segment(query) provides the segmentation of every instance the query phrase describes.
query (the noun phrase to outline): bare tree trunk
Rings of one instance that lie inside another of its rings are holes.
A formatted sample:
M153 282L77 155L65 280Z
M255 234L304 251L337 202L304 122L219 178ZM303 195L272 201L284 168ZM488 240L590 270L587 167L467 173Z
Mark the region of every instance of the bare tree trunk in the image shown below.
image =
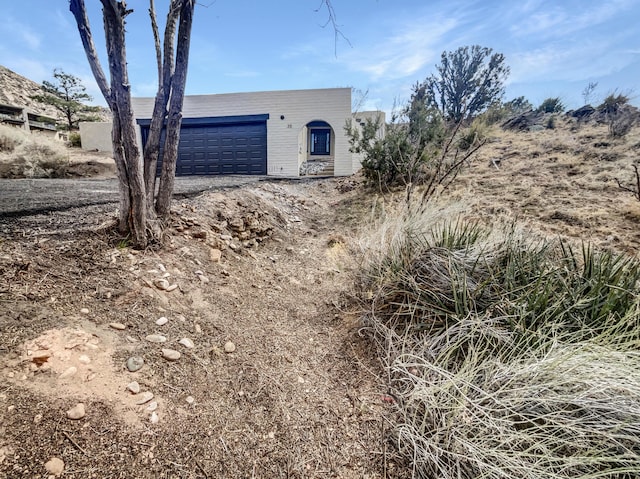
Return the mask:
M149 11L154 35L158 72L158 90L156 94L153 113L148 136L144 151L145 183L147 195L147 209L149 217L155 216L155 207L154 203L157 165L160 152L161 135L167 113L167 108L171 91L174 68L174 44L176 25L179 17L182 0L172 0L167 17L164 36L164 61L161 48L155 10L154 1L150 0L150 7Z
M88 20L84 0L70 0L70 9L75 18L87 57L95 78L112 112L113 120L112 142L118 174L120 193L119 231L130 233L133 244L137 247L144 248L147 243L144 181L142 163L137 143L126 62L124 17L128 14L125 1L102 0L104 24L111 78L111 86L107 81L99 61Z
M166 131L166 136L163 155L162 171L156 205L156 211L161 216L167 216L170 212L171 201L173 192L179 140L182 117L182 111L188 66L190 40L195 0L183 0L180 12L180 20L176 51L176 65L171 84L171 94Z

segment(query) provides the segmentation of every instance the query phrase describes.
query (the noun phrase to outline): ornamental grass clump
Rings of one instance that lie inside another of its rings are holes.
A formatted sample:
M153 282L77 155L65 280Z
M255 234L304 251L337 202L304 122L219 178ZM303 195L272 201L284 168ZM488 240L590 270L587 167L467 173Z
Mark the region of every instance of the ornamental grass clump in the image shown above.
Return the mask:
M449 210L425 209L406 207L401 214L389 215L363 245L363 262L358 285L366 300L365 326L383 356L389 380L389 392L396 400L392 418L395 422L394 443L411 465L414 477L445 478L640 477L640 317L637 297L640 268L638 260L619 254L522 235L514 225L490 229L458 219Z

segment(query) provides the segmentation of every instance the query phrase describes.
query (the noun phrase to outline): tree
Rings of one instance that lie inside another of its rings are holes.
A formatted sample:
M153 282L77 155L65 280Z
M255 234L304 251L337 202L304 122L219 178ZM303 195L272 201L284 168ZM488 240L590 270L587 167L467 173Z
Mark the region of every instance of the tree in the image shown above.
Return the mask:
M152 118L152 130L147 144L152 153L146 155L143 164L136 138L136 130L131 102L131 86L128 78L125 33L125 18L134 11L128 9L125 0L101 0L110 78L108 82L99 60L85 6L84 0L70 0L70 9L76 21L85 52L94 76L112 113L112 141L120 188L119 230L124 234L129 234L134 245L141 248L146 246L149 233L153 234L156 215L167 216L173 191L178 142L182 117L181 113L185 89L191 31L195 0L171 0L164 33L164 50L161 49L154 4L151 0L149 10L154 34L159 77L159 86ZM166 133L165 137L162 174L157 198L154 205L156 164L161 140L160 133L166 121ZM154 154L152 166L149 158ZM179 33L175 39L176 25Z
M425 81L414 86L414 94L423 97L427 105L438 108L447 121L458 123L464 121L468 121L485 110L493 103L500 100L504 93L504 83L510 71L502 54L493 52L491 48L475 45L461 47L452 52L443 52L441 56L441 63L436 65L437 73L427 77Z
M86 89L79 78L65 72L59 69L54 69L53 74L54 82L43 81L42 87L43 93L31 97L32 99L45 104L51 105L65 117L66 123L66 129L70 131L77 128L77 122L87 118L81 114L97 111L97 107L85 105L84 102L91 101L92 97L86 93Z
M547 113L562 113L565 109L564 105L559 97L549 98L545 99L537 109L538 112Z

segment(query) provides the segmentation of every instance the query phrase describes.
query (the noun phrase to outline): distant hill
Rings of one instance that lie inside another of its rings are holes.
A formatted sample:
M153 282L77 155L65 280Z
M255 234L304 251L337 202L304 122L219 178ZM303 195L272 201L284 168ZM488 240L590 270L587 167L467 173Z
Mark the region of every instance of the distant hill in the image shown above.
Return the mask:
M41 84L16 73L0 64L0 104L4 104L21 107L26 107L32 112L63 120L59 112L54 108L49 105L35 101L31 97L42 93ZM102 113L98 113L99 116L103 117L103 121L109 121L110 112L105 108Z

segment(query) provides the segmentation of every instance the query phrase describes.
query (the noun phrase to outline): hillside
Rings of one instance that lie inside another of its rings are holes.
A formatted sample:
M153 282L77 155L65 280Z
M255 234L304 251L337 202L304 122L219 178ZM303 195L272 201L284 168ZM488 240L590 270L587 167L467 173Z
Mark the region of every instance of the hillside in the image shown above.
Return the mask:
M25 106L32 110L33 112L57 118L59 115L56 109L48 105L33 100L31 97L41 93L41 84L18 74L5 67L0 65L0 104L5 104L13 106Z

